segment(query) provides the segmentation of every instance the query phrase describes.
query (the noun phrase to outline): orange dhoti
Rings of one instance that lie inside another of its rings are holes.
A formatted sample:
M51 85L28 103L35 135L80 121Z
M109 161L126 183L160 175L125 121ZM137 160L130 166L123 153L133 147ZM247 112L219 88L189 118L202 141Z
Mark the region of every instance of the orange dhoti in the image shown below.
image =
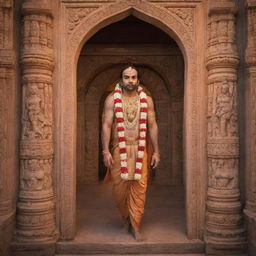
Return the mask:
M110 171L110 175L113 186L113 194L118 207L121 214L124 220L129 219L134 229L139 229L140 225L144 212L144 206L145 206L148 172L147 154L146 149L143 157L142 168L142 175L140 180L133 180L134 173L135 169L135 165L137 157L137 145L135 140L134 143L129 144L129 142L126 143L127 157L128 161L127 161L129 173L129 180L125 180L121 179L120 162L120 156L118 144L112 148L112 155L114 160L114 164Z

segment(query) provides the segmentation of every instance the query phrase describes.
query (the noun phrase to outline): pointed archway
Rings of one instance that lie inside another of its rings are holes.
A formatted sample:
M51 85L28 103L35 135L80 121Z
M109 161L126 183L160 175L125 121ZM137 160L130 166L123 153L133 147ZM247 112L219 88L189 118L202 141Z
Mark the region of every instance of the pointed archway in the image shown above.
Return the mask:
M170 13L165 15L167 11L150 3L141 1L122 1L107 6L98 10L93 10L93 15L86 16L78 26L70 32L64 25L64 29L66 34L61 46L62 51L58 59L61 69L59 73L59 84L62 84L57 91L58 107L57 116L59 117L57 126L59 127L56 137L57 143L56 168L57 172L56 177L58 203L57 206L57 215L62 239L73 239L75 232L76 175L76 112L77 108L76 103L76 64L83 44L95 33L100 29L112 23L122 19L132 14L138 18L154 25L164 31L174 39L175 39L181 50L185 61L185 84L184 107L184 167L186 190L186 199L187 233L189 238L201 238L203 229L205 200L205 189L203 185L205 180L205 176L204 145L199 143L198 137L203 138L205 135L205 127L204 123L199 121L203 113L198 111L198 105L202 111L205 109L205 101L199 98L200 94L204 93L204 80L198 82L204 65L203 58L196 57L197 50L198 46L193 33L184 23L177 19Z

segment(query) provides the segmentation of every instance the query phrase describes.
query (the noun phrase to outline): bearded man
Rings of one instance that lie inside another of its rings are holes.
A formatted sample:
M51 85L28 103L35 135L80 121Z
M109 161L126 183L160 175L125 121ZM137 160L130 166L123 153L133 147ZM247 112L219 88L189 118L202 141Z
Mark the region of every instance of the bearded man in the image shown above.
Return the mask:
M138 70L132 66L127 66L121 72L121 80L116 86L114 91L107 98L104 105L102 131L102 140L104 164L109 170L108 174L113 184L113 194L120 212L124 221L124 230L128 231L131 230L138 242L143 240L140 230L140 225L144 212L148 175L148 148L147 137L150 138L153 149L150 161L152 168L156 168L160 160L158 141L158 131L152 98L145 93L144 89L140 86ZM108 150L111 138L112 150Z

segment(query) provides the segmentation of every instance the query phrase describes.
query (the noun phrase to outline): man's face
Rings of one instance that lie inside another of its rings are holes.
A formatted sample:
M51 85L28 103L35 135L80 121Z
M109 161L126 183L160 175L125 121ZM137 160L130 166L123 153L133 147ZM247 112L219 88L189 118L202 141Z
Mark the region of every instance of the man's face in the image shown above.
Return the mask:
M138 74L136 70L130 67L123 71L122 78L122 85L125 90L130 91L136 90L138 86L139 82L138 78Z

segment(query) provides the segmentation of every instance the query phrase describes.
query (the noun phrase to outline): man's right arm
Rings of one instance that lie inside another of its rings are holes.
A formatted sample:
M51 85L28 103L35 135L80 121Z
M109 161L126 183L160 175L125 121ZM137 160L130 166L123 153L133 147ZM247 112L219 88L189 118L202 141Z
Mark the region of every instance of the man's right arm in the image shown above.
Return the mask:
M102 121L102 134L101 138L102 138L103 158L105 166L109 168L112 167L113 163L114 163L113 159L109 150L109 145L111 133L112 126L113 122L114 114L114 99L113 95L109 95L106 100L104 106Z

